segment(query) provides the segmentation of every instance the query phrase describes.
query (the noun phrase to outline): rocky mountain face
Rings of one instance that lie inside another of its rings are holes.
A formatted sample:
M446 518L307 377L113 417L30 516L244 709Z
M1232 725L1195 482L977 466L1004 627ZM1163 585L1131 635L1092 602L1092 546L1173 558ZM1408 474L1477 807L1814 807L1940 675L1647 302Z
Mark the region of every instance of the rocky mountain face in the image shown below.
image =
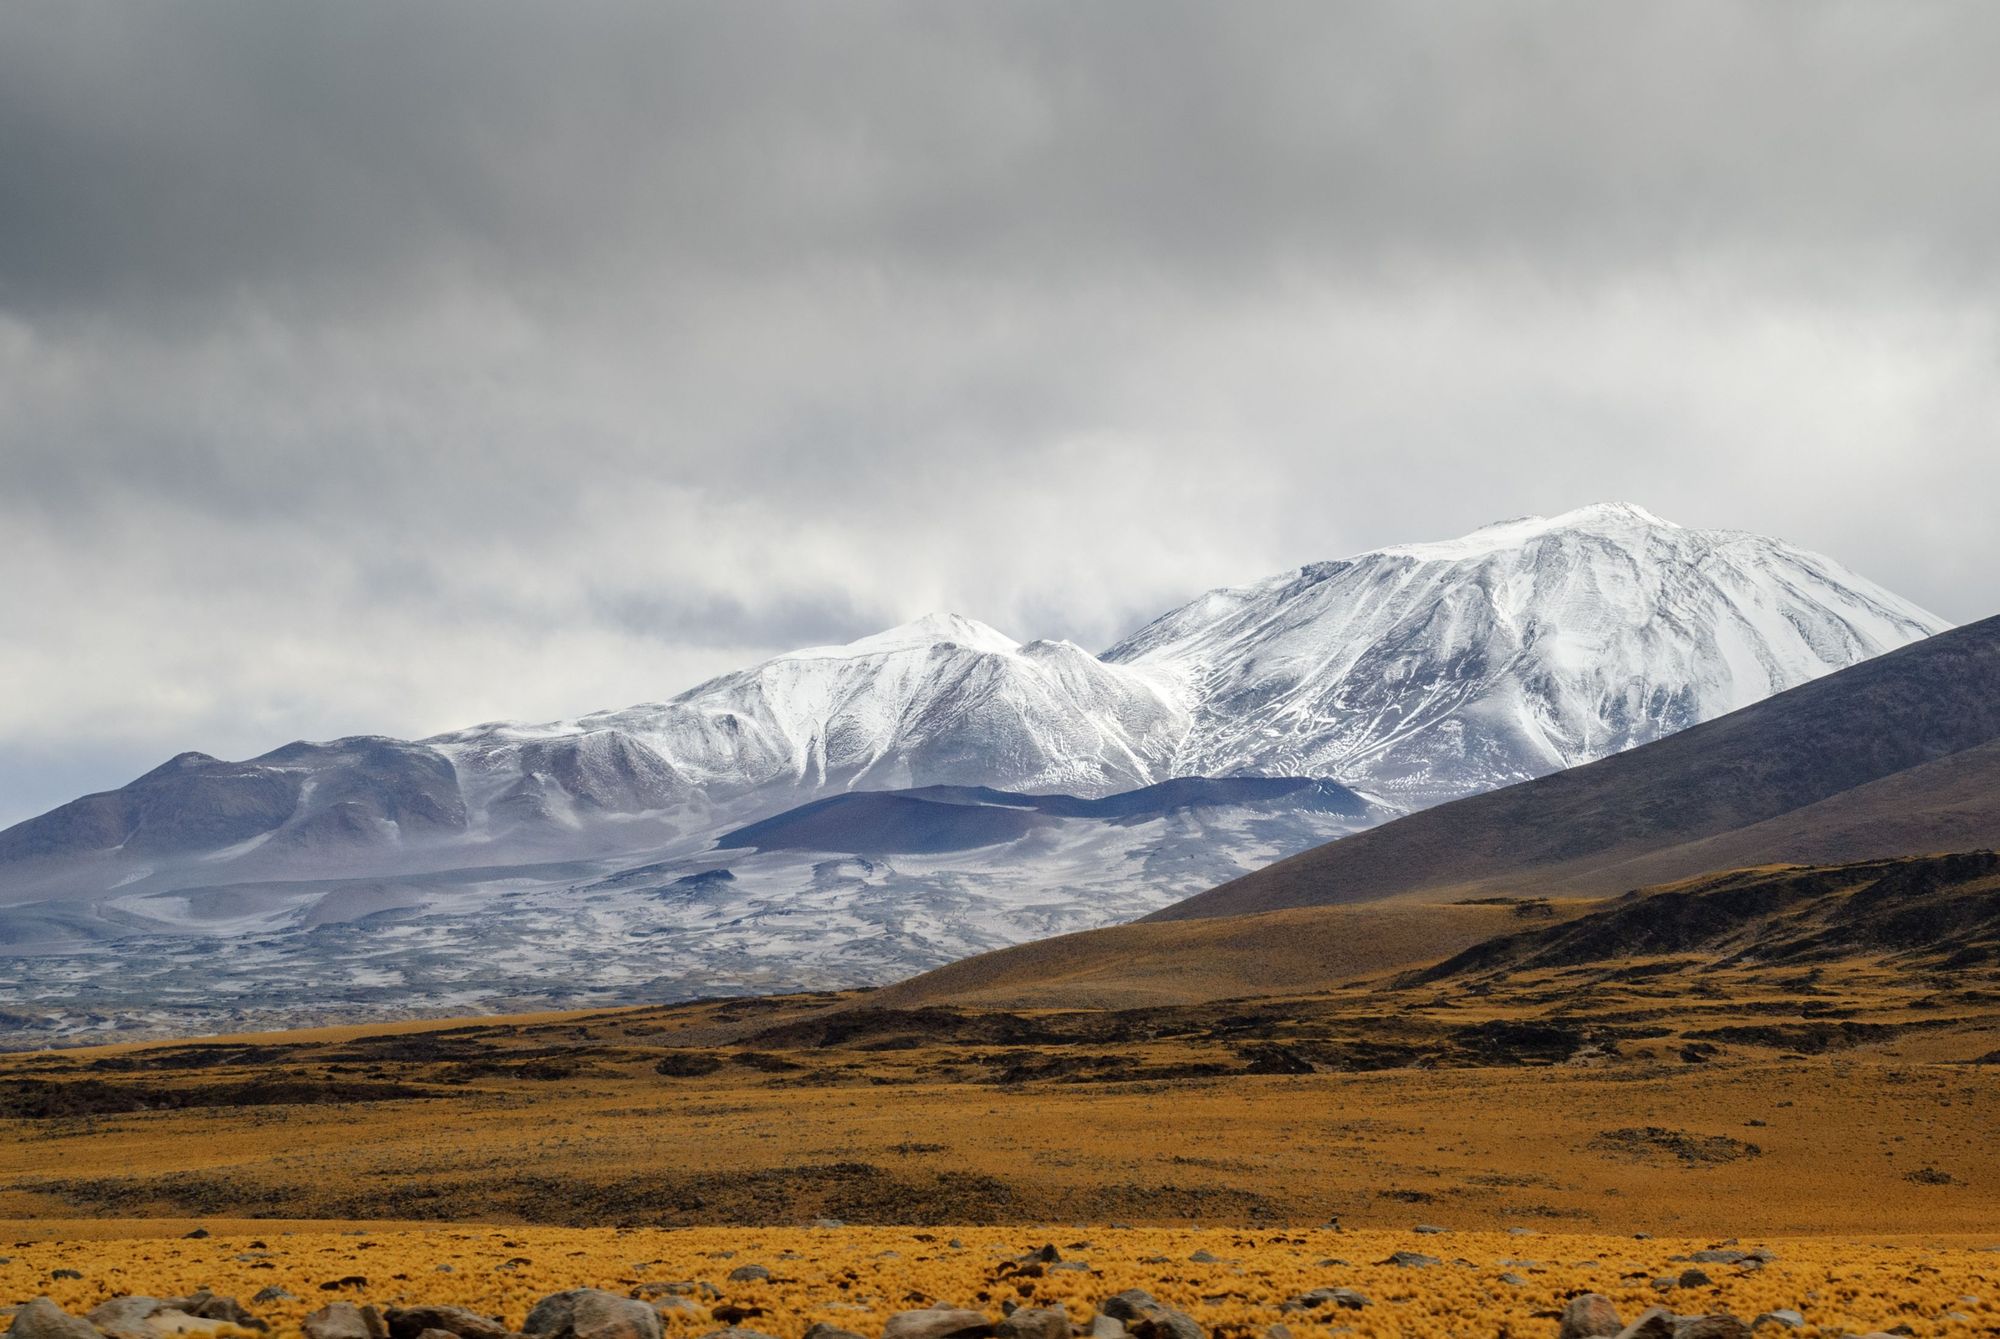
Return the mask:
M1405 808L1419 808L1584 763L1669 734L1942 630L1949 624L1822 558L1755 534L1683 529L1634 506L1607 503L1554 517L1503 522L1449 542L1394 547L1303 568L1245 587L1214 591L1148 625L1104 656L1110 664L1165 672L1181 684L1192 723L1168 765L1175 772L1330 775Z
M1546 777L1439 806L1299 854L1154 914L1159 919L1234 917L1257 912L1395 898L1442 902L1496 896L1602 897L1722 870L1775 863L1842 864L2000 844L2000 616L1947 631L1636 749Z

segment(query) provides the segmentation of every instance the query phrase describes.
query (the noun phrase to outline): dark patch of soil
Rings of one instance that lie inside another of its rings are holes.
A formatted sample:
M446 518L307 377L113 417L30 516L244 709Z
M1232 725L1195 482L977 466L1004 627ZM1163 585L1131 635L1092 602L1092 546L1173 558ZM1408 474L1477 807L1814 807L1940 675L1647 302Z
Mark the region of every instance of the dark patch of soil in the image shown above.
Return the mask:
M43 1119L210 1107L238 1107L372 1102L455 1096L435 1089L402 1083L289 1077L272 1077L233 1083L179 1086L108 1082L96 1079L58 1080L23 1079L0 1081L0 1117Z
M444 1184L394 1176L356 1190L333 1190L319 1185L269 1184L209 1173L181 1173L149 1177L46 1180L22 1186L97 1213L191 1216L284 1217L306 1206L315 1216L356 1219L399 1217L435 1221L504 1217L564 1226L680 1226L709 1223L780 1226L823 1217L854 1223L931 1225L964 1222L1022 1222L1088 1218L1212 1218L1269 1216L1273 1207L1259 1194L1230 1188L1121 1184L1030 1192L994 1176L961 1172L894 1173L872 1164L851 1161L736 1172L626 1175L611 1181L532 1175Z
M1928 1019L1917 1023L1901 1024L1863 1023L1848 1021L1822 1021L1780 1024L1734 1025L1689 1032L1685 1035L1692 1039L1747 1045L1816 1055L1890 1039L1915 1029L1950 1025L1958 1020Z
M1602 1131L1588 1146L1593 1149L1631 1160L1646 1161L1671 1158L1689 1166L1713 1166L1762 1155L1758 1145L1724 1136L1705 1135L1653 1126Z

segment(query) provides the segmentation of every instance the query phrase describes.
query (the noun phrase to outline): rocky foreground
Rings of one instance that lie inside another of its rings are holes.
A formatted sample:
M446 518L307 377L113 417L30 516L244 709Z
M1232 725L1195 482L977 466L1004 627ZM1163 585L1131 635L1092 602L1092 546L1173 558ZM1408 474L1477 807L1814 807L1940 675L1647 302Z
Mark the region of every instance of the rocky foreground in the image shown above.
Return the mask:
M705 1307L685 1294L701 1288L691 1281L643 1286L632 1299L598 1289L573 1289L540 1299L516 1331L502 1318L451 1305L379 1308L345 1301L332 1302L306 1315L301 1326L305 1339L664 1339L663 1316L725 1316L731 1307ZM1063 1308L1027 1307L1004 1301L997 1317L985 1311L933 1305L893 1313L879 1332L882 1339L1210 1339L1209 1331L1191 1317L1135 1287L1103 1299L1086 1322L1079 1323ZM162 1299L132 1295L112 1298L79 1319L44 1297L16 1306L8 1332L12 1339L163 1339L167 1336L266 1332L270 1327L232 1298L202 1292L188 1298ZM1768 1324L1777 1332L1804 1329L1804 1316L1793 1310L1766 1312L1747 1322L1726 1312L1683 1316L1666 1307L1652 1307L1625 1325L1610 1298L1588 1292L1570 1301L1559 1318L1558 1339L1742 1339ZM1372 1305L1367 1295L1350 1287L1314 1289L1280 1305L1280 1311L1361 1311ZM869 1339L857 1332L819 1321L806 1329L801 1339ZM726 1324L705 1334L702 1339L777 1339L754 1328ZM1265 1339L1294 1339L1291 1325L1279 1321L1264 1328ZM1898 1339L1914 1330L1874 1331L1860 1339Z
M850 1228L830 1222L799 1231L485 1229L271 1233L263 1237L15 1242L16 1257L0 1257L0 1288L40 1282L47 1294L10 1306L9 1339L225 1339L283 1335L314 1339L1317 1339L1321 1336L1496 1335L1512 1339L1773 1339L1994 1334L2000 1331L2000 1251L1921 1244L1788 1240L1773 1245L1453 1232L1425 1225L1406 1233L1076 1229L1027 1248L1010 1231ZM235 1294L204 1286L170 1296L159 1281L271 1280Z

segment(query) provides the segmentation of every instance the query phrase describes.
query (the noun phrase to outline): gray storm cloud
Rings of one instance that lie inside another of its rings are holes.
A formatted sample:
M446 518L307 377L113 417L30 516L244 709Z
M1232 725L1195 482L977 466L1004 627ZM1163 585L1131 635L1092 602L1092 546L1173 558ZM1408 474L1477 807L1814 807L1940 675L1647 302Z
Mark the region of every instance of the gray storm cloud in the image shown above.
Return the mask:
M0 8L0 495L10 580L0 585L0 822L123 780L183 747L241 756L299 736L427 732L500 716L554 716L663 696L750 658L949 606L1015 633L1103 644L1196 590L1383 543L1448 535L1500 517L1625 496L1684 523L1760 529L1822 550L1953 619L2000 607L1995 299L2000 296L1999 13L1978 5L988 5L26 4Z

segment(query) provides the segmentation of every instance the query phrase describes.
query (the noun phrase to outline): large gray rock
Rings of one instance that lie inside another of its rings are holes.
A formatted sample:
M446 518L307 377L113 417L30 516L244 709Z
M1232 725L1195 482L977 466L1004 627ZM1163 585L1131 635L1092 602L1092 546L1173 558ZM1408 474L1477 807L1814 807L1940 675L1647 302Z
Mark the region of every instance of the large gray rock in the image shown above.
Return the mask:
M531 1309L523 1325L523 1332L534 1339L662 1339L662 1325L659 1315L648 1303L596 1289L575 1289L545 1297Z
M102 1335L110 1339L162 1339L175 1335L210 1335L229 1327L264 1330L269 1326L245 1310L233 1297L219 1296L202 1290L186 1298L160 1299L142 1295L130 1295L111 1298L90 1311L85 1319Z
M1802 1313L1792 1309L1775 1309L1758 1314L1751 1322L1751 1329L1755 1330L1770 1325L1786 1329L1802 1329L1806 1322Z
M86 1320L69 1315L46 1297L33 1300L17 1310L7 1333L11 1339L100 1339L97 1330Z
M1208 1339L1206 1331L1188 1315L1160 1303L1149 1294L1139 1289L1129 1289L1099 1303L1098 1311L1121 1321L1128 1332L1137 1339Z
M995 1327L994 1332L998 1339L1072 1339L1072 1326L1066 1311L1058 1308L1021 1308L1006 1317Z
M1143 1309L1156 1307L1160 1304L1147 1292L1137 1288L1124 1291L1101 1301L1097 1309L1100 1314L1125 1322L1136 1320L1143 1314Z
M391 1308L385 1316L391 1339L418 1339L427 1330L440 1331L466 1339L508 1339L512 1332L499 1320L481 1315L465 1308L447 1305L423 1305L403 1308Z
M994 1333L993 1323L981 1312L947 1308L928 1308L900 1312L888 1317L881 1339L980 1339Z
M1615 1336L1625 1327L1610 1299L1599 1293L1586 1293L1571 1300L1564 1309L1559 1324L1559 1339L1597 1339L1601 1336Z
M307 1315L300 1324L307 1339L388 1339L387 1325L374 1306L359 1306L350 1302L339 1301L331 1303Z
M128 1295L108 1299L87 1313L86 1318L91 1326L109 1339L152 1339L158 1333L149 1322L164 1306L160 1299L141 1295Z

